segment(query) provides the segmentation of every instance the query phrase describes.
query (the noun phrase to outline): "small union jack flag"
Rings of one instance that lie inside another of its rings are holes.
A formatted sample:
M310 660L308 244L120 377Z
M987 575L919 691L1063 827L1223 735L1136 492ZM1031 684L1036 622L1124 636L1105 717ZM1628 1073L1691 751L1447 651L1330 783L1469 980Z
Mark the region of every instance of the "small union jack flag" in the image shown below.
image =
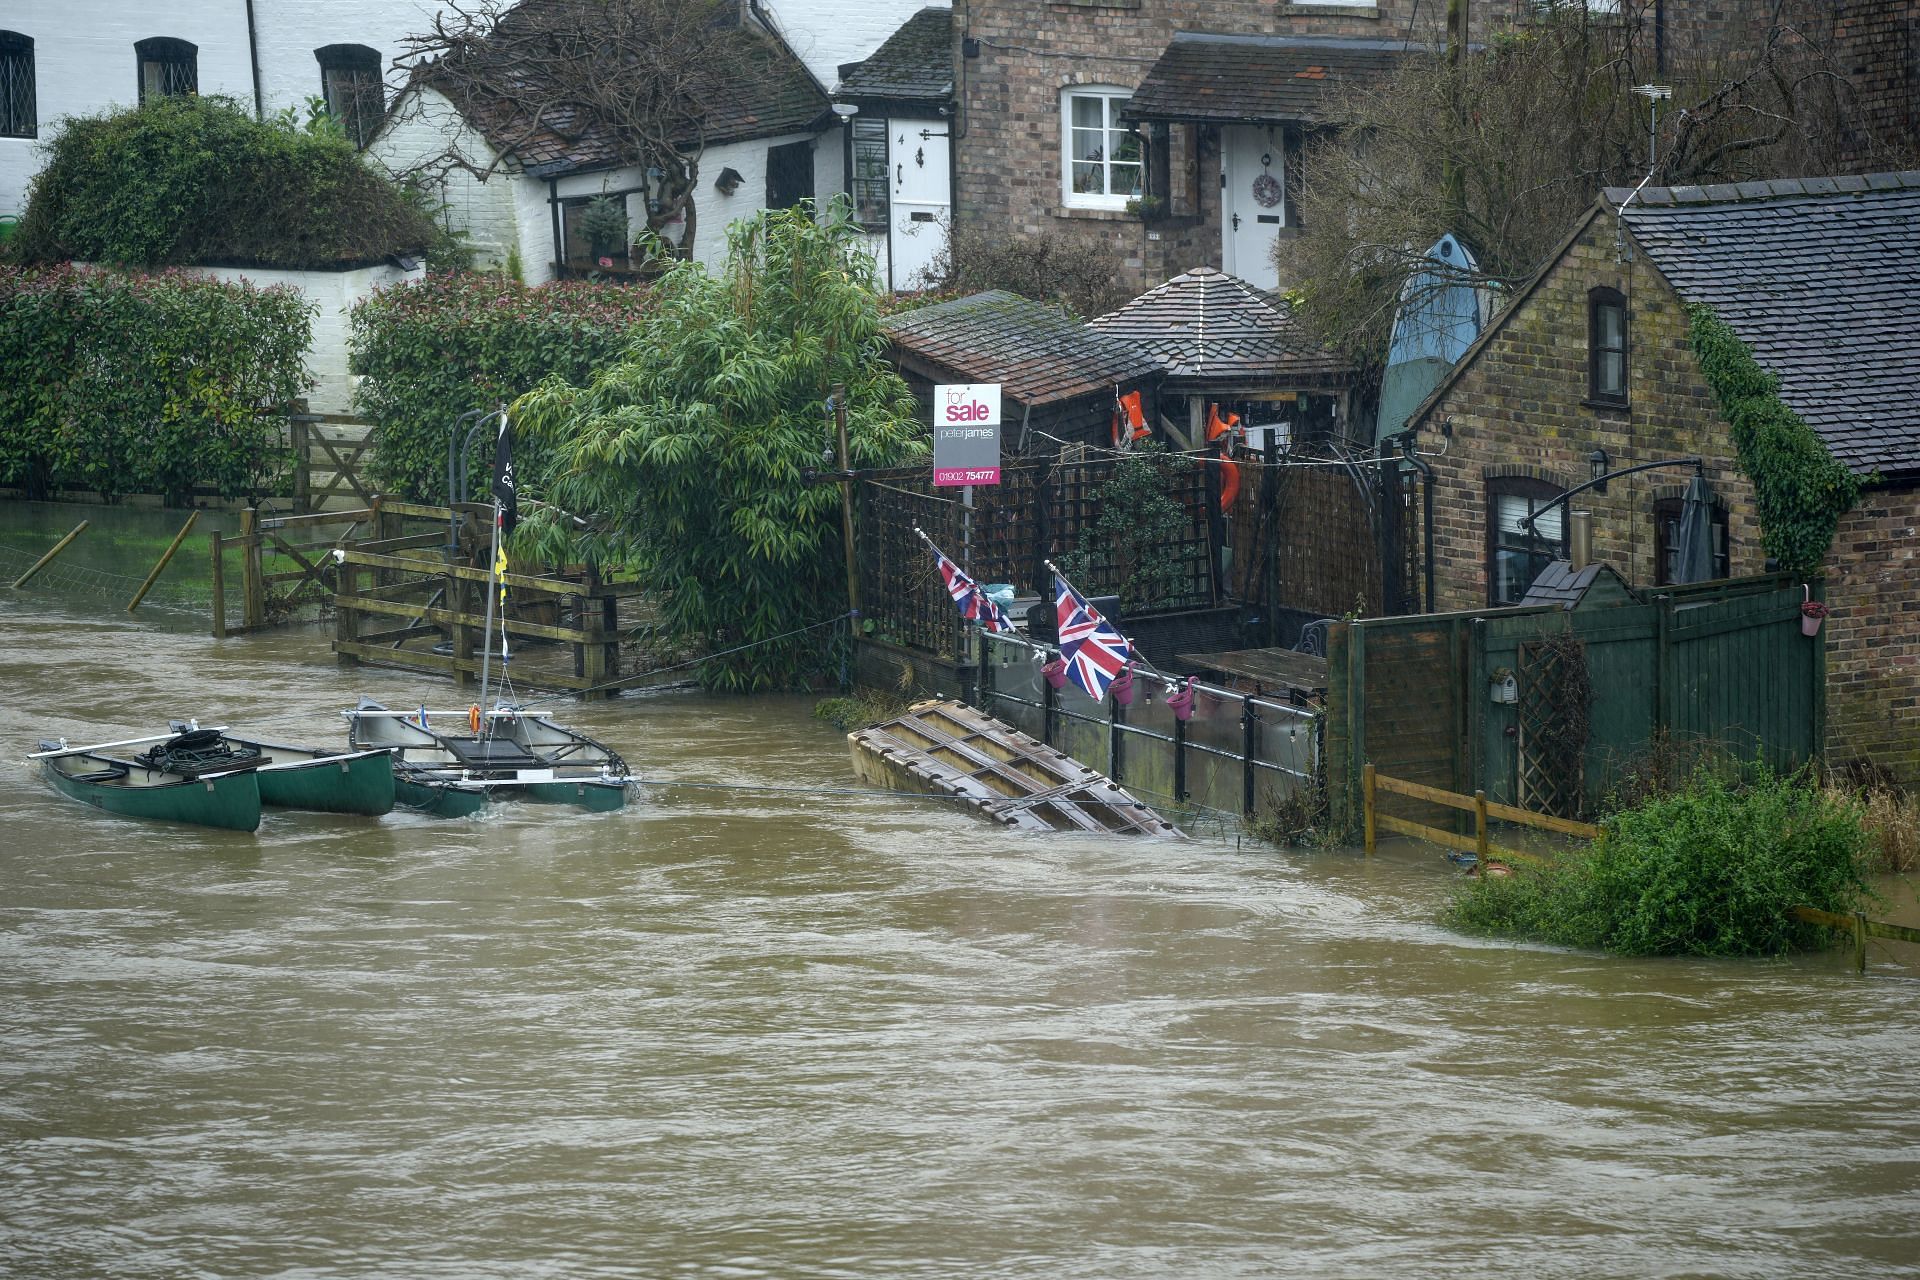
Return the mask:
M950 596L966 620L977 623L990 633L1011 633L1015 628L1003 610L973 580L936 548L938 567Z
M1055 573L1056 607L1060 652L1067 665L1067 676L1095 701L1103 701L1111 684L1131 659L1130 643L1062 577Z

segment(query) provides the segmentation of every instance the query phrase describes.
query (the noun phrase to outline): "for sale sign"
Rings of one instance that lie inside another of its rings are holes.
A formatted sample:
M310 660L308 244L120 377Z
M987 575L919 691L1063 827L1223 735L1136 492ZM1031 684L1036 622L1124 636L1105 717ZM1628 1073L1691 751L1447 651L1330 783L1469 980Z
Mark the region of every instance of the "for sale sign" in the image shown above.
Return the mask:
M934 485L941 486L992 485L999 482L1000 458L1001 384L953 384L934 387Z

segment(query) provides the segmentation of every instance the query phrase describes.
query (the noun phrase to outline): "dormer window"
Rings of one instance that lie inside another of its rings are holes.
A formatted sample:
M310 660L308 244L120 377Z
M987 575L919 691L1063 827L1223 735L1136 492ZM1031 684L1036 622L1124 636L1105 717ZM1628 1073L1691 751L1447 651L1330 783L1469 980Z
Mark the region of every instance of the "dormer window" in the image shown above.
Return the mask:
M157 37L136 42L139 101L143 104L152 97L194 94L198 92L197 69L197 45L175 38Z
M1624 406L1628 401L1627 362L1627 313L1625 297L1618 291L1610 288L1597 288L1589 293L1588 399L1603 404Z

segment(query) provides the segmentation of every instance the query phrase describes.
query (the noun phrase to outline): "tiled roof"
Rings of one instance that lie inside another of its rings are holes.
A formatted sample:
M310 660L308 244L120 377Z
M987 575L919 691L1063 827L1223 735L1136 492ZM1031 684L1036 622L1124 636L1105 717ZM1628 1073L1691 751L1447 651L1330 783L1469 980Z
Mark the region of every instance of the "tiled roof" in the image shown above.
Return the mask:
M1394 70L1407 55L1404 43L1390 40L1224 35L1178 32L1133 94L1125 115L1140 119L1231 122L1310 121L1317 120L1326 105L1350 86L1378 82Z
M1135 345L1102 333L1063 314L1058 308L997 289L891 316L884 324L896 349L947 370L965 380L1002 383L1004 397L1029 405L1052 403L1156 375L1156 363Z
M1203 266L1192 269L1135 298L1120 309L1090 322L1097 330L1130 341L1149 353L1169 377L1244 380L1291 380L1346 372L1346 366L1338 357L1308 340L1300 331L1285 301L1213 268Z
M1920 471L1920 170L1901 173L1642 190L1628 202L1630 188L1608 188L1604 197L1622 213L1634 239L1684 300L1710 306L1753 351L1760 365L1780 379L1780 397L1817 432L1837 459L1857 473Z
M1568 560L1555 560L1542 569L1519 603L1524 606L1532 606L1556 604L1567 610L1575 609L1603 574L1612 578L1620 593L1632 600L1634 594L1616 571L1604 563L1594 562L1577 571Z
M445 91L463 116L501 153L509 155L536 177L550 177L577 171L616 167L635 158L623 153L613 129L578 108L549 106L536 123L523 103L529 100L551 102L559 96L548 86L525 84L525 73L500 59L502 64L470 82L479 85L472 93L458 93L432 63L415 72L416 81ZM704 103L704 144L709 145L809 131L830 108L825 94L801 61L781 40L753 28L741 28L728 37L727 71L695 89Z
M840 69L840 84L835 96L844 99L926 100L943 103L953 97L952 40L952 10L928 6L912 16L863 62L844 64Z

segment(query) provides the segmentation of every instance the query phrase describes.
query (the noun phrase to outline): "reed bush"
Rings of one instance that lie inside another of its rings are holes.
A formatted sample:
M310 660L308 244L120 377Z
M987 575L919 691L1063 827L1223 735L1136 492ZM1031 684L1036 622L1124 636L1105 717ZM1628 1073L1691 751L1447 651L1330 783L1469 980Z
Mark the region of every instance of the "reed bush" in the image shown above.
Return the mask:
M1814 784L1808 775L1777 776L1757 765L1743 781L1702 770L1676 792L1654 796L1605 820L1602 837L1583 853L1544 867L1521 867L1512 876L1475 878L1464 883L1445 911L1445 922L1466 932L1601 949L1629 955L1759 956L1822 948L1831 942L1825 930L1790 919L1787 909L1802 905L1840 913L1855 911L1870 893L1866 881L1871 843L1862 806L1852 798Z

